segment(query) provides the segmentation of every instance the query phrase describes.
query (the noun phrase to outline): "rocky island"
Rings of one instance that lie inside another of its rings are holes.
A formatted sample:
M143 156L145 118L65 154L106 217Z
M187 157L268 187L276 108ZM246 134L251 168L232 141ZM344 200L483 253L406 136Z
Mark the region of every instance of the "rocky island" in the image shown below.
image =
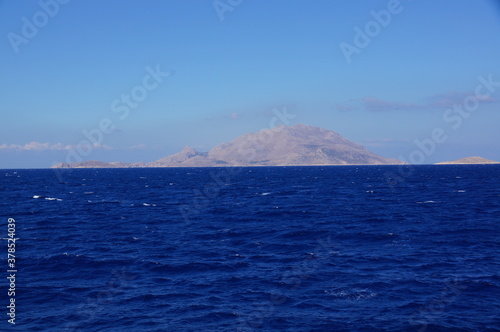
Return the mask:
M230 166L300 166L323 165L369 165L402 164L399 160L386 158L369 151L361 145L351 142L336 132L317 127L301 124L293 126L280 126L240 136L230 142L219 145L207 152L199 152L188 146L178 153L165 157L153 162L145 163L127 163L115 162L109 163L98 161L88 161L73 163L60 163L52 168L104 168L133 167L207 167Z
M456 164L500 164L500 162L495 161L480 157L475 156L473 157L469 157L463 158L453 161L448 161L437 163L437 165Z

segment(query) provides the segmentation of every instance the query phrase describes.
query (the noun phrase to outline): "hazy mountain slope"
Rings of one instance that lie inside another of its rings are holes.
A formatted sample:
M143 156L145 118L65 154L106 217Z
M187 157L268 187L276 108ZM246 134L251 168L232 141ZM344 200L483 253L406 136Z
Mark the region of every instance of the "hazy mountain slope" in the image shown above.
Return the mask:
M208 153L209 159L224 161L229 164L236 165L320 165L343 164L381 164L398 162L377 155L367 150L363 147L346 139L335 132L316 127L299 124L292 127L281 126L241 136L228 143L217 146Z
M54 167L200 167L223 166L275 166L298 165L342 165L401 164L399 160L386 158L373 153L362 146L346 139L336 132L303 124L299 124L292 127L282 126L242 135L227 143L222 144L205 153L199 152L188 146L179 152L150 163L139 163L131 164L117 163L87 162L57 165Z

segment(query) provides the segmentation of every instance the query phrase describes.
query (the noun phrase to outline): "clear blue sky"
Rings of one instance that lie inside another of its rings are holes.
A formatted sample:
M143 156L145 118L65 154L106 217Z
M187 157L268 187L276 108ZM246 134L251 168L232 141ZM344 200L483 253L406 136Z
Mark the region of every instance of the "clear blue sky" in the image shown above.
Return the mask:
M74 0L61 4L55 0L28 1L0 0L0 120L0 168L50 167L55 161L65 161L68 151L87 138L81 131L98 130L103 118L113 129L102 132L102 138L82 160L127 161L153 161L190 145L203 152L242 134L268 128L275 109L295 115L290 124L302 123L331 129L383 156L408 158L418 147L414 140L432 139L432 131L439 127L446 136L422 162L429 163L475 155L500 161L500 6L494 0L404 0L398 1L282 0L192 0L122 1ZM129 107L121 97L133 93L138 102ZM481 77L494 83L479 89L479 97L474 97ZM465 103L470 110L460 115L451 108ZM165 74L157 80L147 75L157 68ZM356 51L345 57L347 44ZM378 24L371 11L381 14Z

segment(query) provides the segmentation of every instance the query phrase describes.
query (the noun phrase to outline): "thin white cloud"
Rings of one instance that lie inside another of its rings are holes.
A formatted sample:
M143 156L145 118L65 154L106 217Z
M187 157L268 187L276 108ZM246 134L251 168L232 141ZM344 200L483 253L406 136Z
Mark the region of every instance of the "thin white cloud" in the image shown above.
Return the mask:
M0 145L0 150L13 151L64 151L72 149L77 149L80 145L66 145L60 142L56 143L50 143L46 142L44 143L33 141L34 142L27 143L23 145L15 144L4 144L6 143ZM94 144L91 148L98 149L111 150L112 148L110 146L98 144Z
M144 144L138 144L128 147L129 150L142 150L147 149L147 146Z
M231 112L229 113L225 113L212 116L205 119L206 120L210 121L217 120L225 120L229 119L234 120L240 119L245 115L241 112Z
M370 111L378 112L387 111L425 110L431 110L447 108L451 108L458 104L462 104L468 97L475 97L480 103L497 103L499 100L490 95L476 95L472 93L452 91L450 92L436 94L426 98L426 103L400 102L380 99L373 97L365 97L358 99L352 99L348 101L352 104L344 104L336 103L334 107L337 111L354 111L360 108ZM357 103L357 105L351 103Z
M348 102L351 104L345 104L335 103L334 109L338 111L343 112L355 111L360 109L364 109L368 111L379 112L385 111L404 110L413 110L422 108L423 106L410 102L398 102L390 101L372 97L364 97L359 99L350 99Z
M432 96L428 98L429 101L428 106L438 108L450 108L457 104L462 104L467 97L475 96L480 102L485 103L494 103L498 101L493 96L489 95L482 95L476 96L472 93L452 91L447 93L437 94Z
M370 97L366 97L361 99L361 101L366 110L371 111L380 111L403 110L412 110L422 107L414 103L408 102L398 102L383 100L376 98Z

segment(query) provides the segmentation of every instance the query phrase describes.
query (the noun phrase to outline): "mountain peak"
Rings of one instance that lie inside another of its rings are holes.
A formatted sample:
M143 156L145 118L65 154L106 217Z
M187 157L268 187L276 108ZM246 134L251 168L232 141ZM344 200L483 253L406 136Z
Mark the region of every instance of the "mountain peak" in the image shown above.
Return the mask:
M256 165L264 166L299 165L336 165L359 164L396 164L401 162L379 156L367 150L363 147L346 139L336 132L304 124L299 124L292 126L279 126L269 129L265 129L253 134L248 134L238 137L231 142L220 145L209 151L208 157L221 163L234 166Z
M295 125L290 127L290 128L303 129L323 129L318 127L313 126L300 123L299 123Z
M177 153L163 158L155 162L153 166L158 166L164 164L170 164L174 166L174 165L179 164L185 161L198 155L199 154L195 149L190 146L185 146L181 151Z
M197 153L197 151L192 147L188 145L184 147L179 153L180 153L191 154L189 155L193 154L193 155Z
M264 129L254 133L245 134L236 138L230 142L218 145L207 153L200 153L190 146L186 146L179 152L161 159L155 162L142 164L135 164L129 167L199 167L222 166L283 166L292 165L296 166L325 165L400 164L399 160L386 158L372 153L360 145L352 142L333 131L304 124L297 124L293 126L282 125L268 129Z

